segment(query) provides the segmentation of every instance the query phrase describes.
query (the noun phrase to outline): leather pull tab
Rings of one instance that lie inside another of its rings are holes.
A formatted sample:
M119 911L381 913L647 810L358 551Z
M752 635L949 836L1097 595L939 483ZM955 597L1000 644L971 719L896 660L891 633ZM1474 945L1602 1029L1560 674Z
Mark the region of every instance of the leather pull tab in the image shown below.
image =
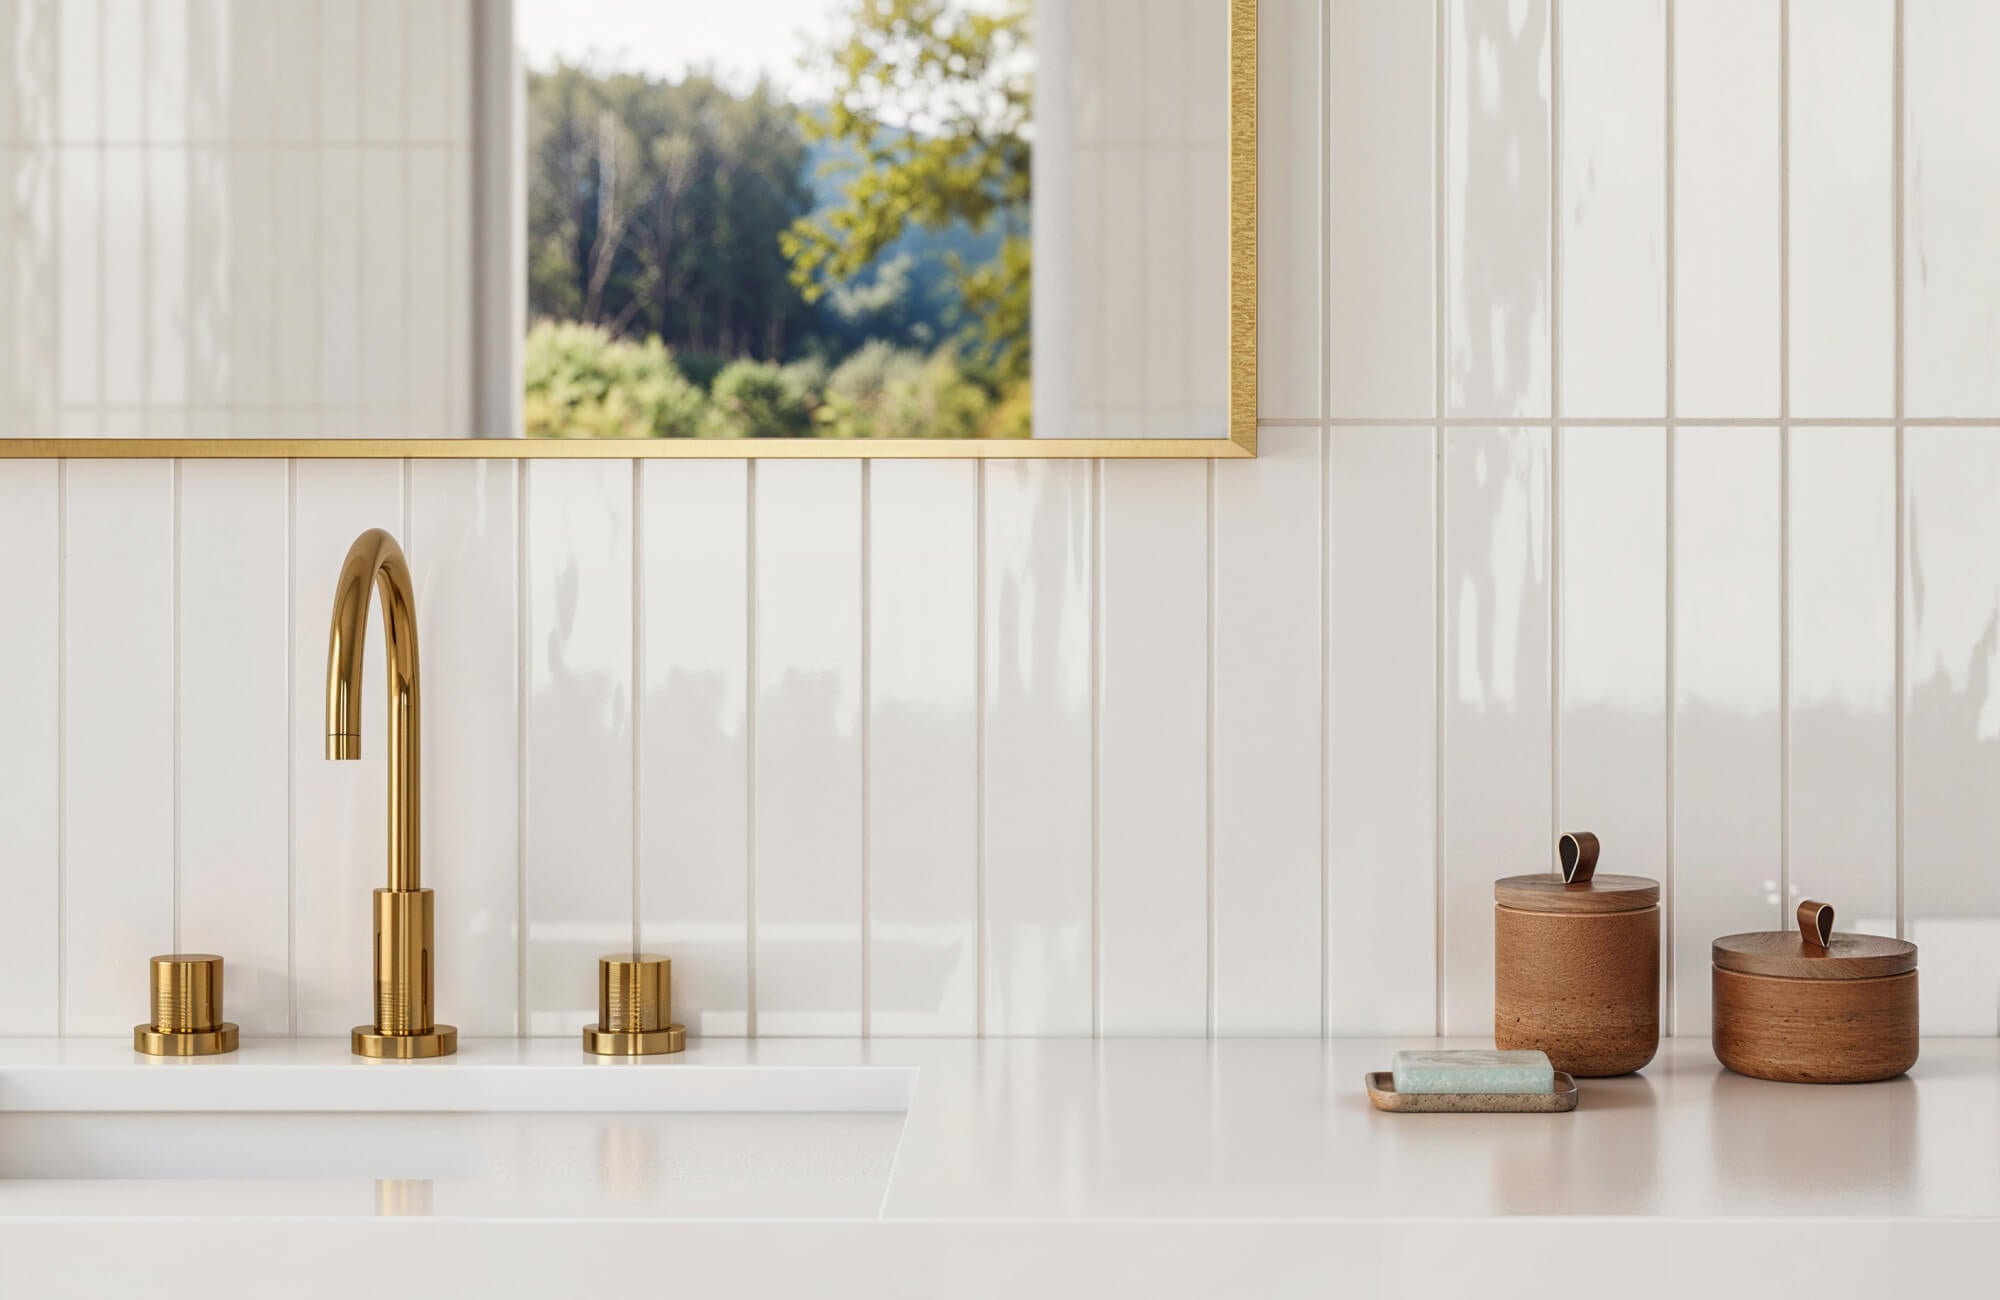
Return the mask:
M1599 854L1600 844L1597 836L1590 832L1570 832L1562 835L1559 840L1558 851L1564 883L1568 885L1587 884L1593 877Z
M1834 926L1835 911L1832 905L1812 900L1801 901L1797 911L1797 919L1802 938L1806 944L1823 949L1829 948Z

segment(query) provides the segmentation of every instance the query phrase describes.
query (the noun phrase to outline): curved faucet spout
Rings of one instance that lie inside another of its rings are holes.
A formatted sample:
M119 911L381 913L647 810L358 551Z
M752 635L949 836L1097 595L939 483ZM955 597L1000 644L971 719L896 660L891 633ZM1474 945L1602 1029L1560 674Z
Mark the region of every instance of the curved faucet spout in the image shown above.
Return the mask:
M345 558L338 580L331 621L326 695L327 717L326 756L330 759L355 759L361 757L363 657L372 588L380 594L388 676L388 835L387 888L395 892L421 888L420 751L419 657L413 585L406 559L396 540L385 530L371 528L356 539Z

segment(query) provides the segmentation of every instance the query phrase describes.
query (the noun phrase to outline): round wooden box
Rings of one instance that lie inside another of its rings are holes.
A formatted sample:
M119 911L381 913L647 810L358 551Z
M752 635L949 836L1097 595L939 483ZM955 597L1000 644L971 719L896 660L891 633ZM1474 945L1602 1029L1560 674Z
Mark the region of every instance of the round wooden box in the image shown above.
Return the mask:
M1495 1043L1501 1050L1540 1049L1548 1055L1555 1069L1581 1078L1633 1073L1653 1060L1659 1039L1661 908L1659 882L1643 877L1595 874L1598 837L1580 832L1563 835L1559 846L1562 872L1502 878L1495 883Z
M1798 907L1799 931L1765 931L1726 936L1713 941L1713 1049L1723 1065L1739 1073L1782 1082L1821 1083L1869 1082L1901 1076L1915 1063L1919 1054L1917 947L1906 941L1871 935L1833 933L1833 907L1809 899Z

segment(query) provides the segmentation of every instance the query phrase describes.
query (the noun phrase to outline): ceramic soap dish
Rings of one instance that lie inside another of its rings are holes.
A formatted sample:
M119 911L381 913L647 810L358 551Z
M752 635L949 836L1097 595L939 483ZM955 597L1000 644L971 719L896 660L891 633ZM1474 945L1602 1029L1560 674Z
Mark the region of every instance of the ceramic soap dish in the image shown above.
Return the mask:
M1575 1080L1567 1073L1555 1071L1553 1091L1528 1093L1397 1093L1393 1075L1390 1071L1368 1072L1365 1079L1370 1100L1375 1109L1395 1113L1566 1113L1576 1109L1579 1094Z

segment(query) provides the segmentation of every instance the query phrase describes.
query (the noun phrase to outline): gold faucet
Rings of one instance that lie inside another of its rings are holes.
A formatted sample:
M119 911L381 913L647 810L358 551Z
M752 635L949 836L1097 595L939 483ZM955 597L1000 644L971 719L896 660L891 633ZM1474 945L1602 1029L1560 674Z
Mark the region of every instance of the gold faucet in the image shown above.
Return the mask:
M326 755L330 759L358 759L361 754L361 684L371 585L380 592L388 674L388 834L387 887L373 891L375 1023L352 1029L351 1051L363 1057L405 1059L444 1056L456 1051L457 1032L454 1026L434 1024L434 894L421 886L420 715L418 643L411 576L401 548L388 532L372 528L356 539L344 560L335 594L328 658Z

